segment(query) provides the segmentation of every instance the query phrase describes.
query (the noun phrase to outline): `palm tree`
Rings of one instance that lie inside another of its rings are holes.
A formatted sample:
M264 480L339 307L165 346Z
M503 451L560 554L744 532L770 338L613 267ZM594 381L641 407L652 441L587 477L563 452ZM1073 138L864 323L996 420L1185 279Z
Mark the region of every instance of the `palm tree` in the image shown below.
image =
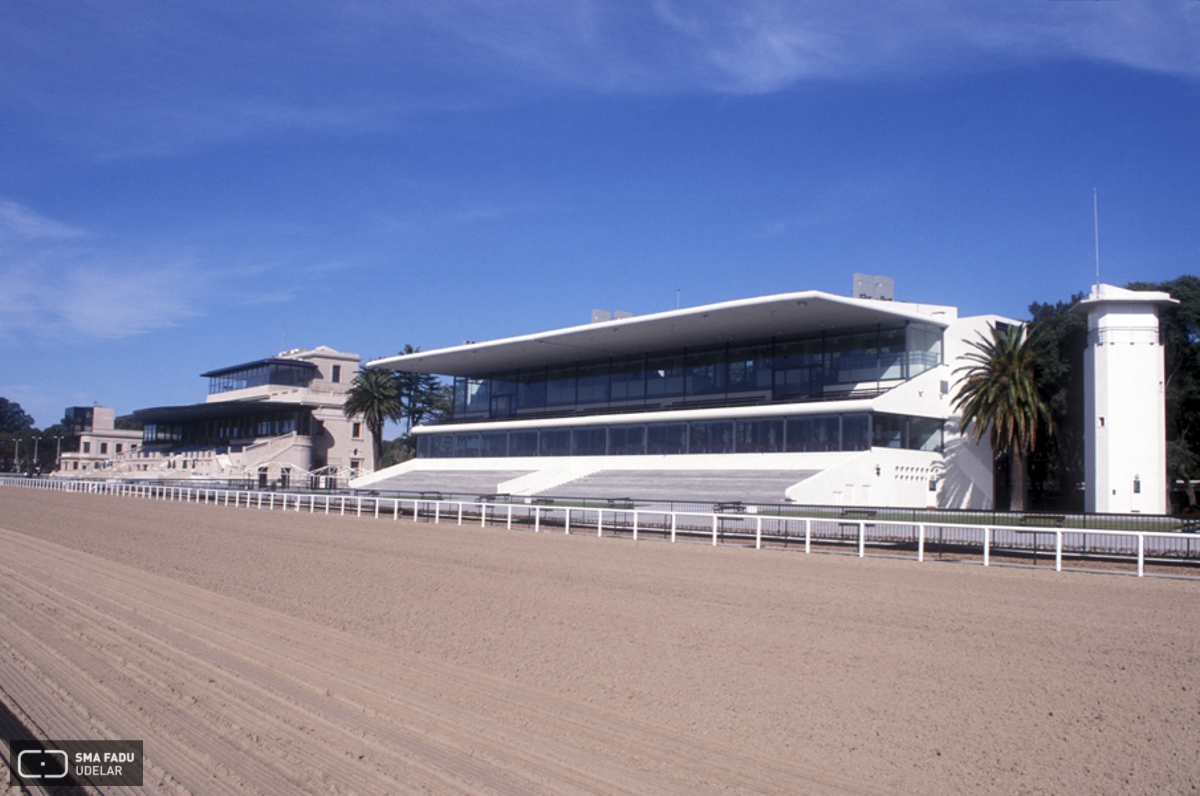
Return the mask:
M361 415L371 435L374 454L374 462L377 467L382 460L384 422L389 419L400 420L403 410L397 385L390 372L363 367L359 371L349 387L343 407L343 412L348 419Z
M1038 389L1035 378L1035 354L1031 342L1034 338L1023 325L989 325L991 340L979 334L979 340L966 341L974 350L963 357L971 363L955 370L963 373L952 406L961 413L961 427L978 442L987 432L994 454L1008 454L1011 479L1010 511L1024 511L1026 485L1025 456L1036 447L1039 426L1053 434L1053 418L1048 404Z

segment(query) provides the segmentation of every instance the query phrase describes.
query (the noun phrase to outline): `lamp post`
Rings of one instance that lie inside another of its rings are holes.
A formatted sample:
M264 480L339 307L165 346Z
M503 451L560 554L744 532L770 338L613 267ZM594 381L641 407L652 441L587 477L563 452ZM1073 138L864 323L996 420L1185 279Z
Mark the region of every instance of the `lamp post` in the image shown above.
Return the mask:
M38 444L41 438L40 435L34 437L34 455L32 463L32 471L37 473L39 469L38 458Z
M19 444L20 440L19 437L14 437L14 470L19 474L21 471L19 456Z
M61 443L62 435L55 435L56 443L56 450L55 471L57 472L61 470Z

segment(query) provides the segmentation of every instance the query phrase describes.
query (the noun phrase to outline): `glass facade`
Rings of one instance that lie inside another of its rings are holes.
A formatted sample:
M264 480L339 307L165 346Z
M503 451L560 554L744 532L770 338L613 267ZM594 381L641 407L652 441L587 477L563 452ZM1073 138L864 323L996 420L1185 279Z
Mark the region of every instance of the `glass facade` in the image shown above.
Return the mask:
M278 436L295 432L310 437L312 424L311 409L258 413L223 418L173 423L148 423L143 426L143 442L206 445L228 444L233 441L248 441L256 438Z
M882 389L942 364L942 329L933 325L910 322L804 336L783 337L596 360L583 360L569 365L460 377L455 380L452 422L566 414L586 414L691 405L715 406L754 403L809 401L836 396L852 389ZM706 447L727 448L733 444L725 429L700 429ZM664 440L661 444L672 449L677 443Z
M928 451L941 451L943 426L939 419L880 414L843 413L792 417L728 419L698 421L599 425L480 432L468 431L425 434L418 437L418 455L423 458L535 456L668 455L676 454L814 452L864 451L876 446Z
M316 370L310 363L298 364L275 362L264 362L242 368L214 374L209 376L209 394L214 394L270 384L274 385L307 387L311 382Z

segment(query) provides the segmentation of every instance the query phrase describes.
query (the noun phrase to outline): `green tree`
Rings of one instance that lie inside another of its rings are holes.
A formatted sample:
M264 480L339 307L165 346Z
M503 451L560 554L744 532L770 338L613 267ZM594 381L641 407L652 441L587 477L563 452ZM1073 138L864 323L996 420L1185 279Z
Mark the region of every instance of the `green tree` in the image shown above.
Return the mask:
M1030 305L1031 326L1039 331L1031 342L1034 353L1037 386L1049 406L1053 422L1053 435L1045 427L1039 431L1040 443L1030 454L1027 460L1031 497L1037 507L1063 511L1083 511L1084 451L1084 398L1083 355L1086 345L1087 325L1085 316L1070 310L1087 295L1077 292L1070 301L1044 304L1035 302Z
M348 389L343 411L347 418L362 417L371 435L376 467L383 459L383 428L387 420L399 420L402 416L402 406L396 381L388 371L364 367L360 369Z
M1038 389L1033 345L1024 325L989 325L990 339L980 335L980 340L966 341L974 350L963 356L969 363L954 372L962 374L952 406L961 413L963 429L977 440L988 434L994 455L1007 456L1011 475L1010 511L1022 511L1025 506L1026 478L1025 463L1028 453L1036 447L1039 428L1053 431L1053 420L1048 405Z
M393 376L396 380L403 407L403 419L405 427L405 434L411 433L411 429L427 419L432 419L441 415L449 408L448 391L436 375L403 371L394 371ZM407 343L403 350L399 353L403 355L419 353L420 348Z
M18 403L10 401L0 396L0 432L5 432L16 435L31 430L35 420L24 411Z

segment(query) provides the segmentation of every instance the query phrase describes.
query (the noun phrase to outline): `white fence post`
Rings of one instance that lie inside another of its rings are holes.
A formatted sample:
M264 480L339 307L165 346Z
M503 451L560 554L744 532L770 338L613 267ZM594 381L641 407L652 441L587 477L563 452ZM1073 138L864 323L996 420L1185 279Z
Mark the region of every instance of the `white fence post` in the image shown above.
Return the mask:
M990 565L990 527L985 525L983 528L983 564L985 567ZM1036 549L1036 534L1035 536L1035 551Z
M922 562L924 560L925 538L925 529L926 527L923 523L918 526L918 562Z
M762 517L756 517L756 549L761 549L762 545Z

